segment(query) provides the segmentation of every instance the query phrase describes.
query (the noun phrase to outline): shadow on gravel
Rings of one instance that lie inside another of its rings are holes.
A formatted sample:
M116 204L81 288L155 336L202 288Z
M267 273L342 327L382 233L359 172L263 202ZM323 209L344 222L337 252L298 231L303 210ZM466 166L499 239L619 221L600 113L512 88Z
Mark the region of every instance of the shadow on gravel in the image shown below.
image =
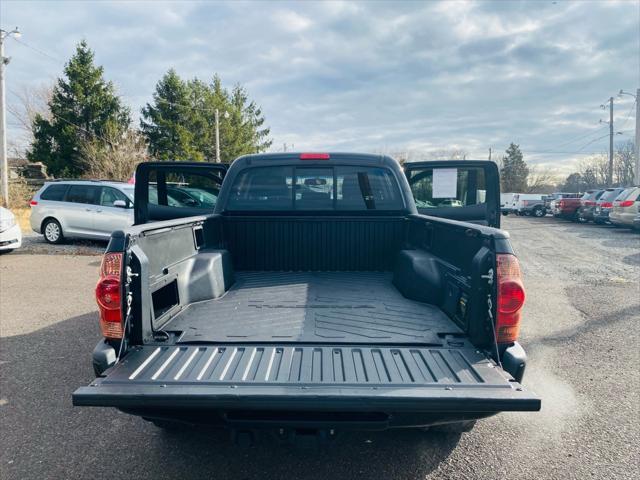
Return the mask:
M637 254L634 254L623 257L622 261L627 264L630 265L635 266L639 266L640 264L640 253L635 253Z
M640 311L640 299L637 299L632 305L612 311L609 309L606 314L595 313L584 308L583 303L582 289L579 289L573 288L565 288L565 292L574 308L583 314L586 319L582 324L576 327L560 331L547 336L540 337L537 341L551 345L563 345L574 340L578 336L601 329L611 329L615 324L626 321ZM606 305L605 300L608 296L611 289L617 289L622 288L619 286L599 286L598 290L594 290L594 296L597 294L601 305ZM630 287L635 289L635 286Z
M226 431L203 431L194 429L172 434L164 432L144 420L121 413L114 409L72 407L71 394L77 387L87 385L94 378L90 358L92 348L99 339L97 314L93 313L68 319L30 334L1 338L0 361L0 476L4 479L77 478L179 478L183 479L222 478L351 478L357 476L383 478L423 478L448 457L458 444L461 435L413 431L398 431L344 434L325 449L294 449L271 443L242 448L232 444Z

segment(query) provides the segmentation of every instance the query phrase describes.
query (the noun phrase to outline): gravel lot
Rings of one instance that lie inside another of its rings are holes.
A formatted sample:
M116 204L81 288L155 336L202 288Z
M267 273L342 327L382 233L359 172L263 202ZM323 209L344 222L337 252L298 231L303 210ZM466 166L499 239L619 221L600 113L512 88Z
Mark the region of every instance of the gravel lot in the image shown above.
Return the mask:
M543 397L543 412L502 414L480 422L472 432L461 435L409 431L345 435L325 451L301 450L264 444L248 448L235 447L223 433L196 431L167 435L145 421L107 409L83 409L71 407L71 391L93 380L89 354L99 337L93 295L102 244L56 247L56 256L36 238L27 240L25 250L0 257L0 479L80 478L285 478L429 478L482 479L513 478L532 479L637 478L640 459L640 340L637 327L640 320L640 236L627 230L569 223L560 220L507 217L503 220L523 266L528 296L521 339L530 357L524 383Z

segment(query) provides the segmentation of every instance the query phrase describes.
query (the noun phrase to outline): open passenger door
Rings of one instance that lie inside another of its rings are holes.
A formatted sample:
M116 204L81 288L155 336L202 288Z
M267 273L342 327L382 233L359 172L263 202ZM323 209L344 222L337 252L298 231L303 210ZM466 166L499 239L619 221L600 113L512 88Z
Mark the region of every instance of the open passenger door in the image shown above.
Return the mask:
M404 165L404 170L410 185L419 213L427 215L480 224L500 228L500 185L497 165L490 161L463 160L459 161L445 160L441 161L411 162Z
M134 216L136 225L152 222L200 215L213 212L223 178L228 168L227 164L199 162L146 162L138 165L135 176L135 205Z

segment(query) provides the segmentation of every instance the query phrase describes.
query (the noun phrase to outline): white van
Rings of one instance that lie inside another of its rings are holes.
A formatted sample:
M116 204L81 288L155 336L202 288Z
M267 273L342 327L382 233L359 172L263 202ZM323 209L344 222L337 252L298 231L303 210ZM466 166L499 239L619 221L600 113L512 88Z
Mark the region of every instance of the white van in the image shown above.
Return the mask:
M500 201L501 211L503 215L507 215L512 212L513 204L513 197L517 194L513 193L500 193Z

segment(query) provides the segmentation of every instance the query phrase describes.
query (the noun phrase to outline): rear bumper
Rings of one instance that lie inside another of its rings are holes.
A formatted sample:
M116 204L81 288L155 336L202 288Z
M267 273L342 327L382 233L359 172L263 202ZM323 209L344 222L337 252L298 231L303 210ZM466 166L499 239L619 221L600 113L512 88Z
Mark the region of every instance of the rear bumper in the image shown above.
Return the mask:
M593 220L594 216L594 208L592 207L580 207L578 211L580 217L586 220Z
M596 222L608 222L609 220L609 211L605 211L601 210L600 212L594 212L593 219Z

